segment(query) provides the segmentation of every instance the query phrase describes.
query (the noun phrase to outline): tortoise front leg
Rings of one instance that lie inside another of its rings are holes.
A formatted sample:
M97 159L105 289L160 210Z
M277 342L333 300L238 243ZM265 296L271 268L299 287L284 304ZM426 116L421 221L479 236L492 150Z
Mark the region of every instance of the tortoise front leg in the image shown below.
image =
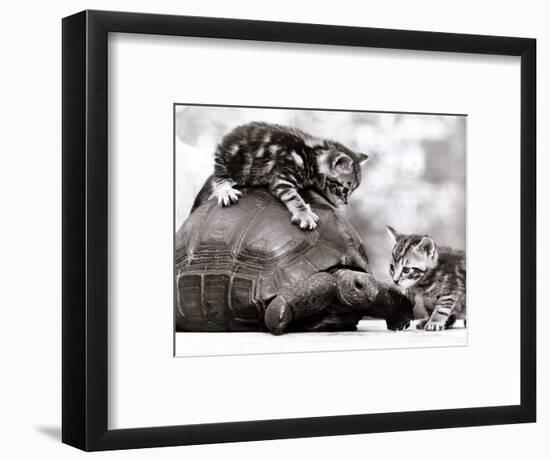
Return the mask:
M292 287L292 291L288 290L274 298L267 307L264 316L264 322L266 326L272 334L279 335L283 333L289 324L291 322L318 314L326 311L329 307L333 305L336 299L336 280L334 276L328 273L323 272L314 274L310 278L303 281L296 286Z
M339 269L331 273L317 273L292 288L292 292L287 291L277 296L270 302L265 311L264 322L271 333L278 335L283 333L290 323L298 320L330 313L341 315L348 313L353 313L357 320L364 316L370 316L385 319L389 329L394 330L406 328L410 323L413 311L413 305L409 299L394 289L378 283L371 274L347 269ZM349 331L350 316L345 316L341 319L346 325ZM322 321L323 326L328 326L327 321Z
M278 335L282 334L287 326L293 319L293 314L292 309L288 303L282 295L278 295L270 302L266 309L264 316L264 322L269 331L274 335Z

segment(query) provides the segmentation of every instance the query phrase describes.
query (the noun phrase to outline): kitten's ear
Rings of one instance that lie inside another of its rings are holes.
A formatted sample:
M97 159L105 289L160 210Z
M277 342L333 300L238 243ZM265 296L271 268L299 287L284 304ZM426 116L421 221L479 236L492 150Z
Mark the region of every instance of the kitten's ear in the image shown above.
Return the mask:
M339 170L347 172L352 171L353 159L346 154L342 153L336 157L333 162L333 168Z
M395 244L399 237L399 234L395 229L388 225L387 226L387 231L389 235L393 242Z
M366 154L362 153L358 153L357 156L357 160L359 164L359 165L363 165L368 159L370 157Z
M426 236L422 238L422 239L416 247L417 250L426 254L429 258L434 259L434 258L437 253L437 251L435 243L430 237Z

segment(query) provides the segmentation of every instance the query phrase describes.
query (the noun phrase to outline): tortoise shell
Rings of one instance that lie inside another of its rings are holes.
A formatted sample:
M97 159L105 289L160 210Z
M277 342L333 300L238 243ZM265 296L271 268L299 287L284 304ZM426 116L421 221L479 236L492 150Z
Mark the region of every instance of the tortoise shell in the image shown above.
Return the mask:
M268 302L284 290L291 291L296 282L305 279L318 272L342 265L368 272L368 263L365 249L357 233L340 211L315 192L305 192L303 196L320 218L316 230L304 231L292 223L287 208L267 190L255 188L244 192L238 203L226 208L219 207L215 200L209 200L192 213L177 232L175 245L176 309L176 327L178 331L252 331L263 330L263 312Z

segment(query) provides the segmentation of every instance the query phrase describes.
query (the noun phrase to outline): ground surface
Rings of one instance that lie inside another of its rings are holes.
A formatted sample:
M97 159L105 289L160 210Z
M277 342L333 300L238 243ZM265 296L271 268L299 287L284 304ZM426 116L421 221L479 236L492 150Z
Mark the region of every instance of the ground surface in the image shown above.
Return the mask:
M387 330L384 321L376 320L363 320L359 323L358 331L352 332L320 333L293 333L280 336L273 336L268 333L176 333L176 356L240 355L245 354L310 352L354 350L409 348L467 346L467 331L460 322L455 328L439 332L428 332L416 329L414 324L405 331L394 332Z

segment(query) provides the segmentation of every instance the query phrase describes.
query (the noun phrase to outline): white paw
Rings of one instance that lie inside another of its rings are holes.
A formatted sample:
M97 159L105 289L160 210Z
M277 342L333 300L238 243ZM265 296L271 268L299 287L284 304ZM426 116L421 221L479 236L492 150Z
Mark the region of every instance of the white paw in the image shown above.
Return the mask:
M306 209L302 211L296 211L292 216L291 221L296 224L302 229L307 229L311 230L316 228L319 217L313 212L311 210L308 205Z
M212 195L216 197L219 205L224 206L228 206L234 203L238 202L239 198L242 194L242 192L234 188L233 189L233 184L229 181L222 181L222 182L214 184L213 189L213 193Z
M445 326L445 322L440 322L430 321L428 322L427 322L424 328L427 331L440 331L444 330Z

